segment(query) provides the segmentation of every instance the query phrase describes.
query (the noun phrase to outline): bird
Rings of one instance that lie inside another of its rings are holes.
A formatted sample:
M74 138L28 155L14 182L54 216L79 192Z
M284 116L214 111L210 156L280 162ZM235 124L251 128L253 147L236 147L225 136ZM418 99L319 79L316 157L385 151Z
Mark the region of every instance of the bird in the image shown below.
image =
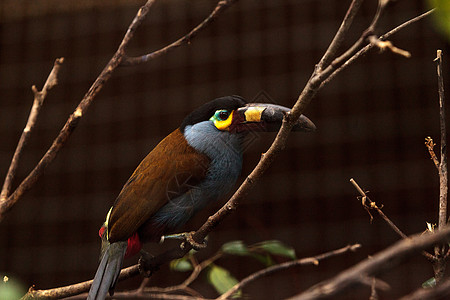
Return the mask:
M241 172L246 137L249 132L275 132L280 128L284 115L291 110L283 106L265 103L249 103L241 96L234 95L217 98L205 103L185 117L180 126L161 141L142 161L125 184L108 213L106 219L99 232L102 239L100 262L88 295L89 300L104 299L108 292L112 297L124 258L133 256L141 250L143 243L160 241L164 235L174 232L208 204L217 200L231 191ZM314 123L302 114L292 130L309 132L316 129Z

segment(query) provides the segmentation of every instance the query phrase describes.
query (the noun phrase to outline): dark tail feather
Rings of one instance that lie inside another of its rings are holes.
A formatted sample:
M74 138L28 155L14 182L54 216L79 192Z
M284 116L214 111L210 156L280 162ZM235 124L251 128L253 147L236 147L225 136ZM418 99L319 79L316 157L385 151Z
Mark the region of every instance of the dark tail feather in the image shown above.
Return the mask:
M122 266L122 262L127 248L127 241L124 242L116 242L108 245L105 250L102 257L101 261L94 278L93 283L90 289L87 300L104 300L108 292L113 293L114 288L120 272Z

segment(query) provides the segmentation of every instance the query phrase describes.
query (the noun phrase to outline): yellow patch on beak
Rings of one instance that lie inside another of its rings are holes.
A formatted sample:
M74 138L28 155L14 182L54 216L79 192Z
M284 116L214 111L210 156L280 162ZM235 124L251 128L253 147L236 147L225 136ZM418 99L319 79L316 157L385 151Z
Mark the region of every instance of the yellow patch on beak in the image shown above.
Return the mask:
M245 118L246 122L260 122L262 113L265 109L265 107L260 107L254 106L256 107L248 107L244 114L245 114Z

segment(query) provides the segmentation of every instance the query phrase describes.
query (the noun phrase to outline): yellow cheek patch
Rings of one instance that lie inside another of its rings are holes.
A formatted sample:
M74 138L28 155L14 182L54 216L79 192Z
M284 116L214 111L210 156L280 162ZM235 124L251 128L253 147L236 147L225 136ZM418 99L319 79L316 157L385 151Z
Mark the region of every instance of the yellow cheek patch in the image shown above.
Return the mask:
M230 113L229 117L225 120L219 120L215 119L214 122L215 125L217 129L222 130L229 130L228 126L229 127L231 125L234 111Z
M265 109L265 107L260 107L254 106L256 107L249 107L245 112L245 118L246 122L260 122L262 113Z

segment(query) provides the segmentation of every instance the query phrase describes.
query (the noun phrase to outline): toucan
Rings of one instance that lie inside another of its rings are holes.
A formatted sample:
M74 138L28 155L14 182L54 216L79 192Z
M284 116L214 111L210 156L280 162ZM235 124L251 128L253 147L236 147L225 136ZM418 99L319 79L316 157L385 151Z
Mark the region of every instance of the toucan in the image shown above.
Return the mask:
M145 242L159 242L164 235L174 232L207 204L216 200L230 192L236 182L241 171L245 141L249 132L277 131L280 127L284 116L290 109L275 104L247 103L241 96L225 96L207 102L188 115L182 122L180 126L166 137L145 157L125 184L108 213L105 221L99 232L102 240L101 260L88 295L88 299L104 299L108 292L112 295L122 266L123 259L137 254ZM297 131L315 131L315 124L302 114L292 130Z

